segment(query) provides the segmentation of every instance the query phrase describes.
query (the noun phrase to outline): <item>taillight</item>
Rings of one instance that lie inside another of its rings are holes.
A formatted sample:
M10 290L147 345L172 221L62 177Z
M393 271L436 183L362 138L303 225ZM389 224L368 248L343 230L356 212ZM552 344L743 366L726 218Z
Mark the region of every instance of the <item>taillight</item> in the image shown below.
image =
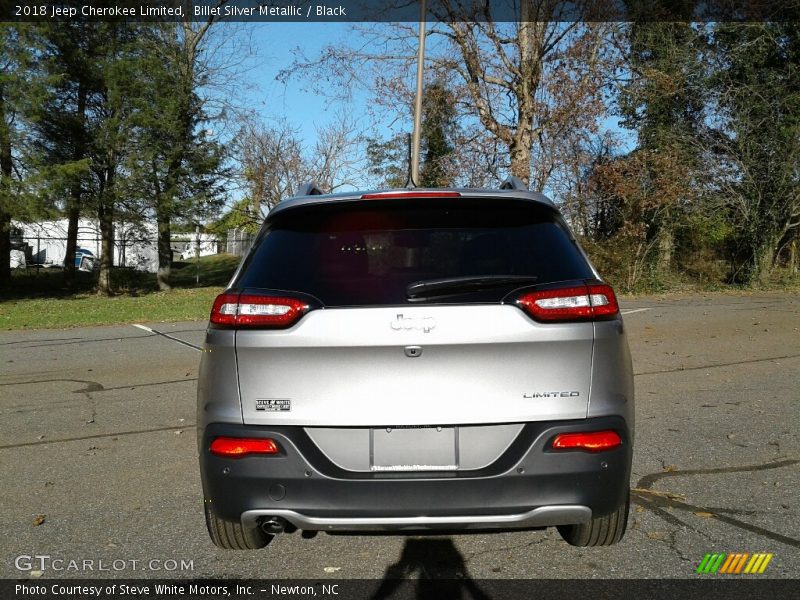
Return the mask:
M619 312L618 304L612 288L605 284L594 284L536 291L524 293L516 301L518 305L537 321L546 322L600 320L614 318Z
M622 441L618 433L612 430L607 431L566 433L560 434L556 436L552 443L553 450L582 450L592 452L598 452L612 449L621 445Z
M461 197L460 192L428 190L397 190L395 191L374 193L361 195L361 199L381 199L404 198L424 198L447 197Z
M234 327L235 323L238 306L238 294L224 293L217 296L212 307L210 322L220 326L225 326Z
M310 308L307 302L295 298L279 296L248 294L224 293L217 297L213 305L210 318L210 322L220 327L265 328L279 329L289 327L299 320Z
M218 437L213 440L210 446L211 453L215 455L230 458L238 458L253 454L279 454L279 448L276 442L269 438L258 439L256 438L244 438Z

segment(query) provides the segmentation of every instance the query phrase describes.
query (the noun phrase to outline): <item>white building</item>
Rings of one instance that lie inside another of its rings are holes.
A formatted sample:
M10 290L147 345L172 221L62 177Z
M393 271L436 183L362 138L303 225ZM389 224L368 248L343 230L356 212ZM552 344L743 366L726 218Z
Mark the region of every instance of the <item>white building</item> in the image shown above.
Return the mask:
M61 219L34 223L25 223L12 221L12 229L22 233L14 237L15 246L21 244L29 251L28 265L39 264L46 266L62 266L66 252L68 219ZM157 241L157 226L153 223L132 223L116 222L114 226L114 266L125 266L154 273L158 266ZM207 234L187 234L173 234L171 244L174 251L181 253L181 258L194 258L199 240L200 257L217 253L217 237ZM80 219L78 227L77 248L89 250L99 260L101 245L101 236L98 222L93 219Z
M180 259L185 260L195 258L199 251L199 256L206 256L218 253L218 239L216 235L211 234L190 232L192 233L173 233L171 236L171 247L176 251L180 251Z

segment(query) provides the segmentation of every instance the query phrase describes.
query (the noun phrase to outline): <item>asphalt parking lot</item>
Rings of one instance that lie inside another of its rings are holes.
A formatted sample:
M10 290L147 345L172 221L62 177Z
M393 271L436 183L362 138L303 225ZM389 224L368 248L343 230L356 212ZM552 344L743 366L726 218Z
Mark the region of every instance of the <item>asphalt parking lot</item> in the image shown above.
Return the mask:
M298 533L280 536L263 552L231 552L216 549L208 539L203 519L195 440L195 385L205 323L143 324L170 337L132 326L0 333L0 461L3 476L0 488L0 577L40 576L41 559L19 560L19 556L48 556L63 560L61 571L46 565L44 577L167 577L381 578L385 576L487 578L691 577L706 552L773 552L765 577L798 577L800 570L800 299L795 293L775 293L654 298L623 302L636 373L637 429L632 482L633 502L628 532L620 546L580 550L563 543L555 530L448 536L319 535L307 540ZM93 561L90 569L68 570L69 561Z

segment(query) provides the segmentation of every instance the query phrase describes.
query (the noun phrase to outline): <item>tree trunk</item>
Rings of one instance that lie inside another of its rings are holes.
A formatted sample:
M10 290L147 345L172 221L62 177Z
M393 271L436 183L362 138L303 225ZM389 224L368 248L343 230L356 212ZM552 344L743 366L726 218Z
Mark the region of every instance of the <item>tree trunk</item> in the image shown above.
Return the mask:
M674 247L674 233L671 227L663 226L659 229L658 237L656 269L659 276L663 277L669 275L671 270L671 266Z
M77 240L81 198L81 182L77 181L71 187L68 202L68 226L64 264L64 284L68 287L72 287L75 282L76 267L75 262L75 254L77 247ZM84 158L83 133L86 105L86 89L82 82L78 83L77 113L80 119L81 127L73 156L76 161Z
M774 265L777 242L771 235L753 252L753 260L750 283L759 283L764 284L768 283Z
M171 247L171 228L170 217L167 211L157 211L157 222L158 236L157 240L158 260L157 282L160 290L169 290L171 287L169 280L171 272L172 252Z
M98 210L98 215L101 237L100 266L98 284L98 294L112 295L111 271L113 266L114 235L113 226L113 202L109 200L112 192L113 175L109 174L106 188L100 192L100 204Z
M523 181L526 186L530 186L531 157L531 142L529 134L528 136L521 136L513 141L509 148L511 161L510 168L512 175L517 177Z
M7 289L11 284L10 261L11 242L10 238L11 230L11 220L10 203L12 166L11 137L5 114L5 105L2 87L0 85L0 289Z
M11 245L10 235L11 229L11 215L4 210L5 198L0 197L0 289L8 289L11 285L10 259ZM0 196L4 193L0 191Z
M75 262L75 255L77 247L77 237L80 213L74 190L69 200L68 213L68 225L65 256L64 261L64 283L66 287L72 287L75 282L76 267ZM77 192L78 198L81 192Z
M541 71L539 45L541 40L542 28L541 24L532 22L531 16L532 5L528 2L521 2L521 20L518 26L519 60L520 80L514 92L518 103L516 128L513 134L513 138L509 145L511 174L522 180L526 186L530 185L532 143L534 109L534 93L538 87Z

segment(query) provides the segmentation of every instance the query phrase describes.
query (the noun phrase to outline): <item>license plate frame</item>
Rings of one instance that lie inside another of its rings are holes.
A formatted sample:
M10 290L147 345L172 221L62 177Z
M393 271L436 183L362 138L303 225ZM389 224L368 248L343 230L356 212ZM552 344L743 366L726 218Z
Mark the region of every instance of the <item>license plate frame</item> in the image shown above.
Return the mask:
M425 426L407 427L374 428L370 429L370 470L378 472L454 471L458 469L458 428L453 426Z

